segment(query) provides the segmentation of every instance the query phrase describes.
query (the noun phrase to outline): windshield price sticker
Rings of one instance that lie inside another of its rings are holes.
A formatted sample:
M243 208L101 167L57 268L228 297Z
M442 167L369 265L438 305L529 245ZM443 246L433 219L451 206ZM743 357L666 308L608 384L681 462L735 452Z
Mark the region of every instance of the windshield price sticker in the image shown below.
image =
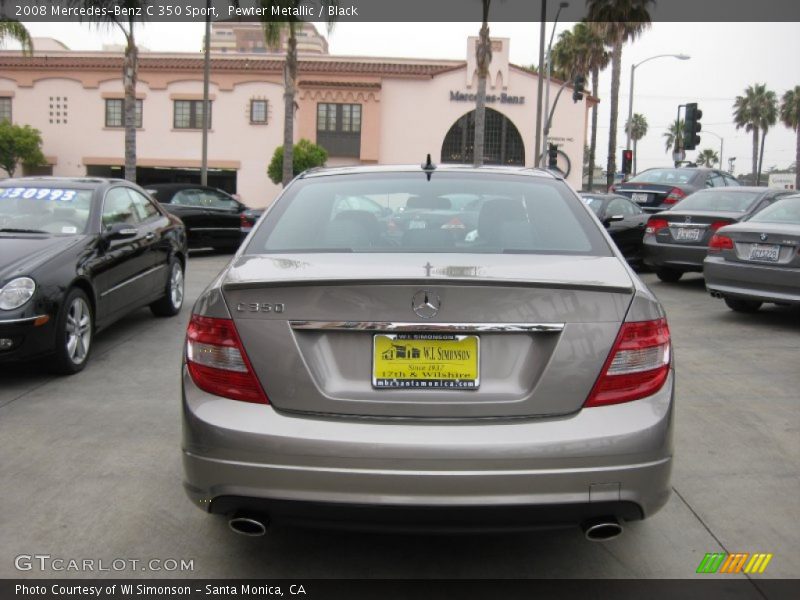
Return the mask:
M10 187L3 189L0 193L0 198L5 199L18 199L16 198L68 202L72 201L77 194L76 190L65 189Z

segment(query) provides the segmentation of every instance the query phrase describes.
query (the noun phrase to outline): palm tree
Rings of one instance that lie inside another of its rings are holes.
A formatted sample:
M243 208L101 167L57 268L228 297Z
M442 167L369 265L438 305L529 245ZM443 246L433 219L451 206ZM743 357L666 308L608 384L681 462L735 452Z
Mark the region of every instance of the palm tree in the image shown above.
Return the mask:
M303 20L290 16L284 21L263 20L262 24L266 45L273 48L280 44L283 31L287 32L287 40L286 57L284 65L284 119L282 185L286 186L293 178L293 150L294 116L298 62L297 55L297 29L302 27ZM264 19L268 19L273 11L273 7L280 9L291 9L285 12L281 10L282 14L293 14L297 12L304 0L261 0L260 5L266 9ZM338 5L338 0L322 0L322 6L324 14L329 15L327 5ZM336 19L335 15L327 16L328 31L330 32Z
M126 41L122 69L122 78L124 91L123 112L124 136L124 176L126 180L136 182L136 89L138 70L138 49L135 38L136 13L145 14L148 0L69 0L70 5L82 8L101 9L105 16L103 20L92 22L101 26L117 27L122 33ZM125 8L130 16L118 18L114 16L114 10L120 7ZM86 17L86 19L96 19L96 17Z
M800 191L800 172L797 168L800 163L800 85L791 90L787 90L782 97L780 109L780 118L783 124L796 132L795 189Z
M703 166L712 167L719 162L719 156L717 152L712 149L706 148L699 153L695 161L697 165Z
M491 0L482 0L482 24L479 35L479 39L476 45L476 61L478 76L478 85L476 97L476 106L474 130L474 145L473 166L478 167L483 165L484 157L485 106L486 100L486 86L489 67L492 57L491 41L489 36L488 17Z
M23 24L18 21L12 20L0 20L0 47L5 45L8 40L16 41L21 45L23 54L28 55L33 54L33 46L31 37L28 31Z
M606 49L604 39L591 27L585 22L580 22L575 25L571 31L562 32L557 43L553 49L553 62L559 73L566 74L562 79L571 79L576 75L592 76L592 96L597 97L599 93L599 72L607 67L610 59L609 53ZM597 118L598 108L596 102L592 108L591 142L588 151L588 189L592 188L594 175L597 137Z
M626 122L626 132L629 132L633 143L633 173L637 173L637 147L638 141L642 139L647 134L648 128L648 123L646 119L642 114L634 113L630 122Z
M748 132L752 132L752 172L756 182L760 180L759 153L759 132L765 126L770 127L770 116L774 125L777 115L777 100L774 93L766 89L766 84L756 84L747 87L743 96L737 96L734 105L734 119L737 129L743 128Z
M764 104L760 126L761 128L761 142L759 155L758 170L756 178L756 186L760 185L760 179L763 166L763 157L765 146L765 138L769 128L775 125L777 121L778 111L778 102L777 97L774 91L768 90L764 97Z
M684 127L684 120L678 118L673 122L672 122L663 135L665 138L665 152L670 153L674 150L674 146L677 138L680 148L682 145L681 141Z
M588 19L597 33L603 37L608 45L612 47L611 56L612 74L610 108L610 125L607 170L607 184L609 188L613 183L616 170L616 145L622 49L624 43L641 35L650 25L649 5L654 4L654 0L587 0Z

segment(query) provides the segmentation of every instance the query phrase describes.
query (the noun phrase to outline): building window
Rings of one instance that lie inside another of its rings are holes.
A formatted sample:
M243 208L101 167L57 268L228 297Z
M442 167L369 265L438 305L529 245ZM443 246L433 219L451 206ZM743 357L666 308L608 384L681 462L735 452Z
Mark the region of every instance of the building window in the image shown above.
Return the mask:
M5 120L12 122L12 106L11 97L0 97L0 121Z
M484 163L499 165L524 165L525 156L522 138L514 123L501 113L493 109L486 108L484 138ZM441 160L445 163L472 163L474 151L474 133L475 111L473 110L459 118L452 126L445 137L441 152Z
M176 100L174 103L174 128L179 129L201 129L203 126L203 100ZM208 123L209 129L211 128L212 108L212 101L209 101L209 114Z
M250 122L256 124L267 124L268 110L268 104L267 100L258 100L254 99L250 101Z
M124 99L107 99L105 102L105 127L124 127ZM143 103L141 99L137 99L135 105L135 128L142 128L142 117Z
M360 147L362 108L360 104L349 104L319 103L317 115L317 143L323 146L331 156L337 156L360 157Z

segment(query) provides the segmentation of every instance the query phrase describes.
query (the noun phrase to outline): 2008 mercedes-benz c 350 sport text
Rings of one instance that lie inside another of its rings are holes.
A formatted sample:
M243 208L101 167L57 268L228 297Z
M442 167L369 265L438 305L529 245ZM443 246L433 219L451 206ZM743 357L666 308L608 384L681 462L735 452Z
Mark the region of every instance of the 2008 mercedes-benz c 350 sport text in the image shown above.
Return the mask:
M589 539L607 539L621 533L622 522L650 517L668 501L672 454L673 372L669 331L661 305L627 265L593 214L563 180L543 170L433 166L361 167L316 170L297 177L276 200L229 265L197 300L188 328L183 373L183 453L186 492L198 507L227 516L234 531L261 535L269 522L411 530L519 529L533 527L581 525ZM478 210L477 220L459 219L457 211L445 224L411 218L403 229L394 227L392 216L421 205L451 206L455 200L468 211ZM374 203L384 208L379 212L351 208Z

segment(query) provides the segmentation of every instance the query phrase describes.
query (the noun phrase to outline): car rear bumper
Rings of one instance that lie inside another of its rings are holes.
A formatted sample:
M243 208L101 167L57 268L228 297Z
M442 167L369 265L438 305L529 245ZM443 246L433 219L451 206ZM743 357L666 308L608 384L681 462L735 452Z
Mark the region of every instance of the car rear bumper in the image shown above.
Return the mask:
M697 246L659 243L650 241L645 237L643 249L644 253L644 264L653 267L666 267L682 271L692 271L699 272L703 270L703 262L707 254L707 246Z
M0 364L26 360L46 355L53 352L55 348L55 334L54 319L50 316L45 323L37 325L37 316L23 319L0 319ZM3 349L6 344L3 340L11 340L11 347Z
M765 302L800 304L800 270L770 265L746 263L728 261L718 256L709 256L704 263L704 273L708 292Z
M416 514L440 515L429 523L435 526L448 512L459 524L468 522L470 514L490 514L514 526L576 523L589 517L604 515L627 519L648 517L665 505L670 493L669 481L672 461L673 376L656 395L631 403L588 409L564 417L502 421L486 420L463 422L325 418L280 413L268 406L222 399L199 390L184 372L183 459L186 491L195 505L207 511L227 513L249 510L293 516L308 514L307 506L327 506L334 517L360 515L368 520L404 522ZM359 510L364 506L374 507L374 511Z

